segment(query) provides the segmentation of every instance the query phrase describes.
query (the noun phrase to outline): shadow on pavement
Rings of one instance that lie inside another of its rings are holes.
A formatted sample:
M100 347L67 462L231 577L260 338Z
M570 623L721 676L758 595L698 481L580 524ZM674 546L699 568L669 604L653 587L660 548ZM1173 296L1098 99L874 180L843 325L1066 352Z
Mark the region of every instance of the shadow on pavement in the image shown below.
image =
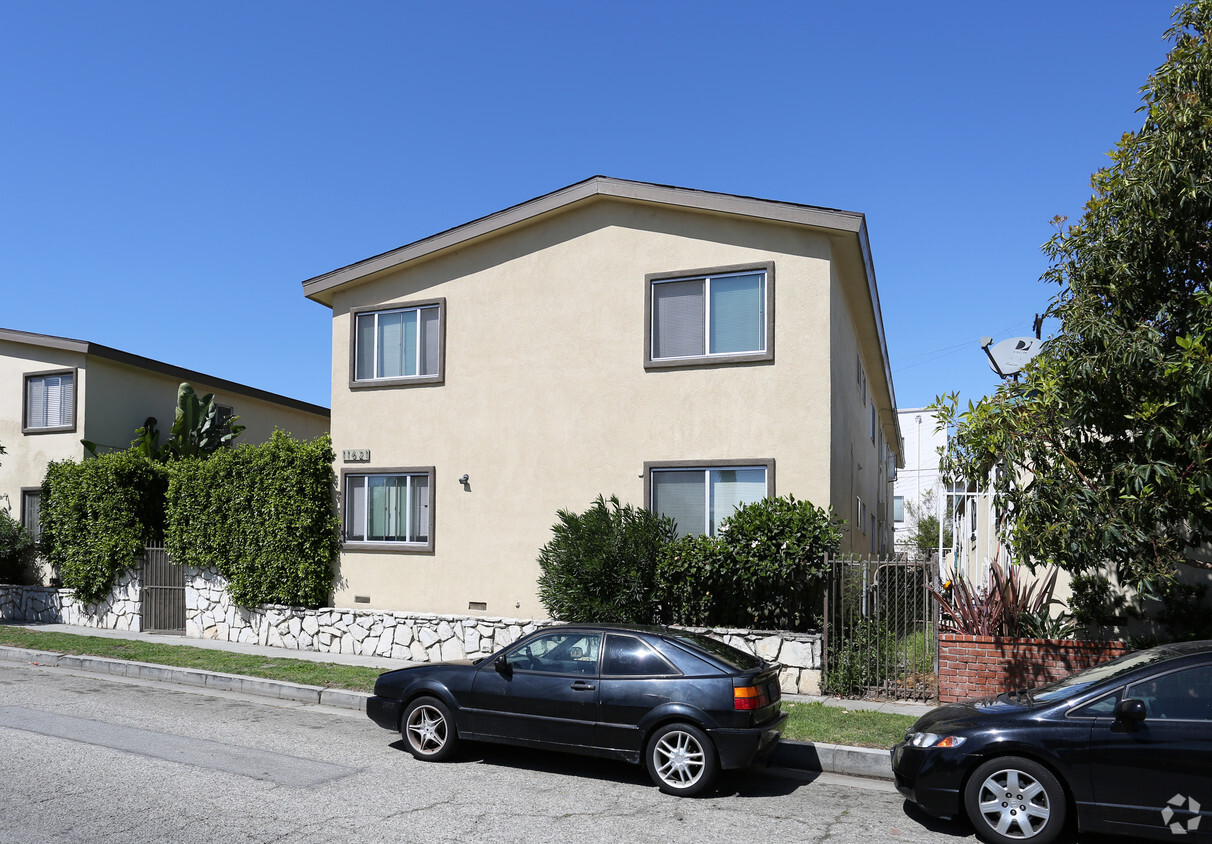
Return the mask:
M462 746L456 756L448 762L435 764L481 763L522 771L533 771L592 780L609 781L656 789L643 766L619 761L551 751L491 744L468 743ZM820 774L809 772L796 772L796 776L772 775L759 766L747 770L722 772L716 787L698 799L717 797L770 797L790 794L815 780ZM389 746L393 749L410 756L406 743L400 739Z

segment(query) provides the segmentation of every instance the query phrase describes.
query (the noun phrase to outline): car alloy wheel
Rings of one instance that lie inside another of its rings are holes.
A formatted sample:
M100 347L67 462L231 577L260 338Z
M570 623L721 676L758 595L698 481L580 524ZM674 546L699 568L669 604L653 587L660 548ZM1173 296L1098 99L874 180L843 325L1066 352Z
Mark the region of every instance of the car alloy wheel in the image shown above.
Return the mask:
M659 729L650 739L646 756L650 776L663 792L683 796L691 796L702 792L714 782L718 769L714 746L704 732L691 724L672 724Z
M965 809L979 836L996 844L1025 841L1046 844L1056 838L1064 824L1066 806L1064 793L1056 777L1046 768L1032 760L1016 757L1003 757L989 760L974 771L965 790Z
M440 700L430 697L420 697L408 705L403 716L401 732L409 750L416 758L431 761L439 761L448 757L453 753L457 742L457 734L448 709Z

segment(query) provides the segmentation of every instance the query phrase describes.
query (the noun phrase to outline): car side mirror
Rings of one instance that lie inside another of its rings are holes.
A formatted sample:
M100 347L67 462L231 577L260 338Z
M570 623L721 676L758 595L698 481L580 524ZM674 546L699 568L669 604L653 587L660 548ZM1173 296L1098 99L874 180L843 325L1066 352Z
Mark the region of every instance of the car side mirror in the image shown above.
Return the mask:
M1129 726L1133 726L1145 720L1147 713L1146 705L1142 700L1131 698L1123 699L1116 707L1114 713L1116 721Z
M510 667L504 655L498 655L494 660L493 664L496 671L503 676L507 676L512 673Z

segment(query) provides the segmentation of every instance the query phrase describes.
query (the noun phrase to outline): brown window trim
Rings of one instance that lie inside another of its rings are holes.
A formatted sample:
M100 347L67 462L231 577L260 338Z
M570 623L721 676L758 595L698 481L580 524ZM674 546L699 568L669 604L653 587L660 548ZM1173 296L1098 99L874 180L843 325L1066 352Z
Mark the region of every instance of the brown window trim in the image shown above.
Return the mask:
M771 458L762 459L729 459L645 461L643 465L644 486L643 495L644 507L649 510L652 505L651 497L652 491L651 481L653 470L676 469L701 469L705 470L724 467L765 467L767 487L766 497L776 497L775 476L775 459Z
M447 302L443 296L436 298L353 308L349 313L349 356L348 385L350 390L360 390L430 386L438 386L444 384L446 353ZM439 331L438 370L436 374L365 380L356 379L357 353L357 317L362 314L428 307L439 307Z
M435 551L436 523L436 470L435 466L384 468L359 465L355 467L342 468L340 474L339 500L341 520L341 550L348 552L385 552L432 555ZM369 475L400 475L398 474L428 475L430 502L428 542L424 544L399 542L349 541L345 537L345 520L347 509L347 476L352 475L362 476Z
M768 363L774 361L775 313L775 265L773 261L760 262L645 274L644 369L649 370L675 369L720 366L733 366L741 364ZM742 273L748 271L765 271L765 350L759 352L741 353L726 355L704 355L695 357L668 359L653 359L652 351L653 286L655 282L683 279L690 280L702 277L735 273Z

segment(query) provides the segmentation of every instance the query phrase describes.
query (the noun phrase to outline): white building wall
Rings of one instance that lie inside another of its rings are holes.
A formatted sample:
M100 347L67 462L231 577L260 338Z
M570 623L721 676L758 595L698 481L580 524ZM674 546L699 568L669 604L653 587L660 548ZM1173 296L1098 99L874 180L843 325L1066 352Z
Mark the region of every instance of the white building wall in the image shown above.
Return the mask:
M898 409L900 426L903 442L904 467L898 469L894 489L894 540L898 551L906 551L912 529L909 513L911 504L917 505L933 491L936 508L944 496L939 468L940 449L947 444L946 430L938 430L938 418L935 412L925 408Z

